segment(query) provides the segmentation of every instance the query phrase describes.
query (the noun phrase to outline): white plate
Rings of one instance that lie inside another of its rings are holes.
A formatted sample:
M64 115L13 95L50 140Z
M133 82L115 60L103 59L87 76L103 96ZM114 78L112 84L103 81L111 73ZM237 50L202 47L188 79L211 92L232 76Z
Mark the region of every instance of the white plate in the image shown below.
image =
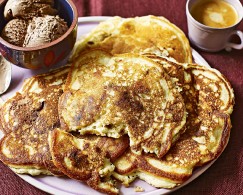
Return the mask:
M50 176L42 176L34 177L27 175L18 175L27 182L40 189L44 191L52 194L65 195L96 195L100 194L100 193L92 189L85 184L81 182L66 178L61 178ZM176 188L172 189L158 189L151 186L145 182L140 180L136 180L129 188L122 187L120 188L121 192L120 194L129 195L135 194L138 195L151 195L166 194L176 190L189 183L199 176L211 166L215 161L210 162L210 163L199 168L194 171L192 177L186 182L182 185ZM13 84L8 92L1 97L5 100L12 96L22 85L24 79L36 74L40 73L40 71L33 71L17 67L18 66L13 66L13 71L12 78ZM86 34L91 31L95 27L96 27L99 22L105 20L110 17L104 17L83 17L79 18L78 33L78 38L82 35ZM199 54L192 48L192 53L194 61L198 64L204 65L209 67L209 65L200 54ZM146 190L143 192L134 192L134 186L141 186ZM0 131L0 137L4 135Z

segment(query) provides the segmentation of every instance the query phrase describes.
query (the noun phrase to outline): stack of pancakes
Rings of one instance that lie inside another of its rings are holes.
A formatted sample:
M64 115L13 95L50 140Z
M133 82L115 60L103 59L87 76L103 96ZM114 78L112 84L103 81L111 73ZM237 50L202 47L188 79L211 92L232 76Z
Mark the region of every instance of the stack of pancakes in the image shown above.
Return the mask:
M233 90L226 78L217 70L192 63L191 49L188 41L183 32L165 18L152 16L123 19L115 17L102 23L86 36L81 38L77 43L71 59L72 65L41 75L33 77L25 81L22 90L4 104L0 111L0 127L5 134L0 143L0 159L17 173L27 173L32 175L47 174L66 176L86 183L94 189L107 194L118 194L117 180L126 186L138 178L158 188L173 188L185 182L192 174L195 167L200 166L215 159L221 154L228 142L231 128L230 115L233 111L234 99Z

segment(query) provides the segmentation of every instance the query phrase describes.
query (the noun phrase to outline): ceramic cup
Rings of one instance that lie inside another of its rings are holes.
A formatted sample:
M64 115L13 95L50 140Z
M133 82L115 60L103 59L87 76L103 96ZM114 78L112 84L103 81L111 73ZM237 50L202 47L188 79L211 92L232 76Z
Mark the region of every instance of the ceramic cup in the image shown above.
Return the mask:
M188 0L186 4L186 11L188 27L188 35L191 42L193 44L199 48L206 51L212 52L216 52L225 49L229 52L232 48L237 49L243 49L243 34L240 30L236 30L236 28L242 20L243 18L243 8L241 2L238 0L223 0L226 2L232 5L235 9L238 15L238 21L233 25L229 27L224 28L220 28L210 27L200 23L193 18L190 12L192 6L200 0ZM230 38L234 35L236 35L240 38L241 42L242 43L238 44L230 42Z

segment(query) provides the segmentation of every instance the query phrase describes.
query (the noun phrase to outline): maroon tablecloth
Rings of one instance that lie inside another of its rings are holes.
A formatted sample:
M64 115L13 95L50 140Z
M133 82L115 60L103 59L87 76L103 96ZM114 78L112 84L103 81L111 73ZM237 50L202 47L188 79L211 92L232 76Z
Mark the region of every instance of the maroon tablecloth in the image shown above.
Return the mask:
M191 194L200 195L229 195L243 195L243 50L239 51L235 50L229 53L224 51L216 53L208 53L197 50L206 60L210 65L223 73L230 80L235 92L236 102L232 117L232 128L230 140L226 149L216 162L203 174L201 176L185 187L173 193L173 194L180 195L184 194L187 195ZM113 16L118 15L124 17L142 16L151 14L157 16L161 15L167 18L183 30L187 35L187 25L185 9L186 0L73 0L75 3L78 9L79 16ZM9 194L42 195L47 193L41 191L22 180L0 162L0 194L4 195ZM239 27L243 32L243 21Z

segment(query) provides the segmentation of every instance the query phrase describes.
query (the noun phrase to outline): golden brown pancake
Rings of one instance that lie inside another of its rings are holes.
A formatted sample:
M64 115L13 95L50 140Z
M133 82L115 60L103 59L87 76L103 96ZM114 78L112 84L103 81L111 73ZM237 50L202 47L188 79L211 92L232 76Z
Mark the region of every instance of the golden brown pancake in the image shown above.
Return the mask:
M175 136L179 135L186 121L186 113L183 99L178 90L174 87L173 82L160 65L145 57L140 56L136 54L126 54L113 56L106 52L99 50L93 50L81 55L76 60L72 67L67 80L64 93L61 97L59 103L59 114L62 128L68 131L78 131L82 134L93 134L117 138L127 133L130 140L130 145L133 151L139 154L143 151L153 153L161 157L168 151Z
M0 110L2 129L5 134L0 143L0 160L12 168L16 173L27 173L32 175L45 174L62 174L54 165L52 161L47 140L49 131L51 131L55 128L60 126L58 115L58 100L63 92L62 88L67 76L70 67L64 67L46 74L36 76L28 80L23 88L22 92L17 92L15 96L8 100Z
M100 24L90 33L76 44L72 58L73 64L70 70L65 68L43 75L33 77L25 81L22 90L4 104L0 112L0 127L5 134L0 143L0 159L17 173L66 175L71 178L84 182L94 189L107 194L115 194L119 192L112 176L127 186L138 177L157 188L172 188L181 184L190 178L195 168L215 159L221 154L228 142L231 128L230 115L233 111L234 99L233 90L226 78L217 70L190 63L192 59L189 43L183 32L163 17L145 16L141 17L123 19L119 17L115 17ZM66 77L69 71L67 82L63 85Z
M100 23L95 29L90 32L87 36L83 37L76 43L72 58L73 59L79 56L80 53L91 48L99 48L104 49L109 52L113 54L132 53L140 53L146 52L153 53L159 56L171 57L175 59L179 62L183 62L192 63L192 58L191 49L187 38L183 32L175 25L163 17L149 16L141 16L143 17L128 18L124 19L119 17L112 17L112 18Z
M49 137L49 141L50 149L54 163L64 174L71 178L81 181L85 182L94 189L107 194L118 194L118 190L116 187L115 182L110 176L114 169L114 165L111 163L115 160L124 152L129 145L129 140L127 136L124 136L118 139L96 136L92 135L82 136L76 137L67 132L65 132L59 129L56 129L50 133Z
M196 166L201 166L210 161L214 160L221 154L228 142L231 128L230 115L233 112L234 98L233 90L229 83L219 71L194 64L180 64L156 57L156 61L160 63L168 71L172 70L168 67L174 67L173 70L180 70L179 65L184 71L184 78L176 78L176 75L181 75L180 72L167 73L175 76L174 80L182 89L181 93L184 98L188 114L186 125L186 130L174 144L164 157L160 159L154 155L150 154L146 154L138 155L129 150L115 162L116 170L113 174L113 176L128 186L137 177L156 187L163 188L172 188L183 183L191 176L193 171Z

